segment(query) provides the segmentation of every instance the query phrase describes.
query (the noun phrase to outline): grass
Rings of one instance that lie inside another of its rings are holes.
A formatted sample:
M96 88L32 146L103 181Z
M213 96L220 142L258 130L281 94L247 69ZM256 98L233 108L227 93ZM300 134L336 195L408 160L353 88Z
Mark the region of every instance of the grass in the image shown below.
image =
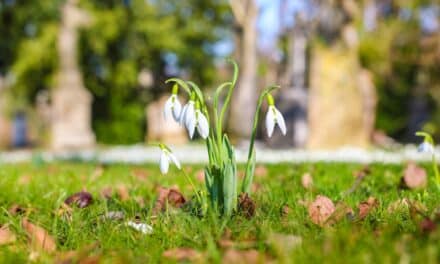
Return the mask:
M244 250L255 249L268 260L284 263L380 263L413 262L438 263L440 259L440 230L424 233L420 231L418 218L407 209L388 211L390 204L404 197L423 204L429 213L435 212L440 199L431 181L426 190L406 190L399 188L403 166L374 164L370 166L371 172L353 193L344 198L344 202L357 211L357 205L371 196L378 198L379 206L362 221L345 219L329 227L319 227L311 222L306 208L299 201L311 201L319 194L328 196L333 201L339 200L342 193L350 188L354 181L353 172L363 167L358 164L328 164L324 163L292 165L288 164L267 165L255 179L258 190L252 196L257 205L256 215L251 220L238 215L226 222L214 217L199 218L181 210L171 210L152 219L151 210L155 203L157 187L177 185L187 198L194 192L184 177L175 170L165 176L160 175L156 165L135 166L123 165L106 166L101 173L95 164L58 163L37 166L32 164L10 165L0 165L0 225L8 224L17 236L17 241L12 244L0 246L0 263L28 263L31 251L26 234L21 225L22 218L27 216L30 221L43 227L55 238L57 245L57 254L41 254L36 261L44 263L52 262L63 252L82 249L96 242L100 244L86 254L98 256L103 263L115 262L138 263L171 261L162 257L164 250L183 247L196 249L203 255L202 262L221 262L227 249L219 245L225 232L230 234L230 240L234 241L236 249ZM95 199L92 205L83 209L75 208L70 221L57 214L67 196L84 189L91 193ZM153 235L145 235L126 226L120 221L101 219L107 211L124 211L127 219L134 219L136 215L155 229ZM116 197L107 201L99 195L108 186L115 188L125 186L129 191L130 200L122 201ZM301 186L301 177L306 171L313 175L314 189L307 190ZM7 211L15 203L26 209L25 214L13 215ZM294 236L302 238L302 243L297 246L290 246L282 241ZM195 178L201 167L195 166L184 168ZM280 213L285 205L290 209L287 214ZM203 188L203 183L195 180L199 188ZM139 204L139 199L144 200L144 207ZM431 176L430 166L425 166ZM143 174L144 178L134 175ZM235 258L241 261L246 258Z

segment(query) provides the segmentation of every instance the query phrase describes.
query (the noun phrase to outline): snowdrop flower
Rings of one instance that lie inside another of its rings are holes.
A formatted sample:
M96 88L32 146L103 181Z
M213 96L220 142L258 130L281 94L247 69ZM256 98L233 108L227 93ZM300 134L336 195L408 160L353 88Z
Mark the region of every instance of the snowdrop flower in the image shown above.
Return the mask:
M195 104L194 100L190 99L186 105L184 106L182 111L180 115L180 118L179 122L182 126L186 126L188 129L188 123L189 125L190 121L195 119Z
M126 224L126 225L131 227L136 230L144 234L152 234L153 232L153 228L151 226L144 223L137 223L132 221L128 221Z
M200 136L204 139L206 139L209 135L209 124L207 119L203 113L198 109L195 112L195 117L189 120L189 122L187 126L189 132L190 138L192 138L194 134L195 128L197 128L197 130Z
M162 152L160 158L159 164L160 166L160 170L162 174L166 174L168 171L170 162L173 162L179 170L181 167L180 163L175 156L168 147L163 144L159 144L160 149L161 147Z
M280 112L275 106L273 97L269 94L268 93L267 98L267 99L269 106L268 112L267 112L265 121L268 137L271 137L273 133L275 125L277 124L281 131L283 135L286 135L286 127L284 118Z
M430 143L426 141L425 141L418 146L418 151L424 153L434 154L435 150L434 151L434 146Z
M168 118L172 115L175 121L178 122L180 117L182 108L181 104L178 99L177 95L178 91L178 87L176 83L173 87L172 94L168 99L165 104L164 111L164 115L165 119L170 119Z

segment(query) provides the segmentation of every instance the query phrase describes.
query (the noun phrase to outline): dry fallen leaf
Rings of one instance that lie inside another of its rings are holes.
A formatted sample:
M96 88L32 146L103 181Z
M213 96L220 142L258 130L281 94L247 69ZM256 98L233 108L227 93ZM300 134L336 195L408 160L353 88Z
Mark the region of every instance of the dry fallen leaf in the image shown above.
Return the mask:
M260 255L260 254L257 250L253 249L249 250L238 250L231 248L225 252L223 256L222 263L233 264L241 264L241 263L245 264L250 263L264 263L264 256Z
M266 166L262 165L257 165L255 169L255 173L254 171L255 177L261 177L259 178L267 176L268 172L268 168L267 170Z
M93 202L93 198L91 194L87 192L83 191L82 191L69 196L64 202L64 203L70 206L72 205L76 205L79 208L84 208L88 206Z
M138 180L142 181L146 181L150 174L150 172L144 169L136 169L132 170L132 175L136 177Z
M288 205L284 205L283 207L282 205L281 212L281 216L286 217L291 211L290 207Z
M301 182L302 186L306 189L311 189L313 186L313 179L310 173L306 173L302 175Z
M203 255L199 252L193 249L189 248L173 248L175 249L171 249L164 251L162 255L165 259L166 258L180 262L187 261L195 262L200 261L203 257Z
M331 225L341 221L342 219L353 220L354 218L354 213L353 209L343 202L338 202L335 207L334 211L331 215L325 222L325 224Z
M10 230L8 226L4 226L0 228L0 246L3 245L12 243L16 241L16 237L14 233Z
M408 163L405 169L403 178L403 182L405 186L411 189L416 189L425 188L427 184L427 175L426 170L418 166L413 162L409 162L411 163Z
M238 208L238 213L244 216L249 219L250 218L252 218L255 214L256 205L254 201L252 200L248 194L249 193L242 193L239 195Z
M196 172L196 178L199 182L203 182L205 181L205 177L204 170L200 170Z
M153 214L156 214L162 211L166 210L166 206L167 204L177 208L181 208L180 207L187 202L185 198L180 192L177 188L173 187L171 188L159 187L159 194L154 208L153 209Z
M117 187L117 193L121 201L128 201L130 198L129 192L127 187L124 185L122 184Z
M378 207L378 203L377 199L373 197L369 197L366 201L361 202L358 206L359 211L358 218L361 220L365 218L372 210Z
M56 244L54 239L49 234L46 230L30 222L25 218L22 221L22 225L26 232L30 240L32 245L37 249L42 250L48 253L52 253L52 252L56 251Z
M436 230L436 223L430 219L429 218L425 218L419 223L419 227L422 233L428 234L434 232L432 231Z
M9 213L13 216L20 214L23 214L25 211L26 210L19 205L17 204L12 204L8 210Z
M334 203L327 197L326 196L318 195L313 203L312 203L308 206L308 210L309 216L312 222L318 225L323 226L325 225L328 218L334 213L335 209Z
M110 199L113 195L113 188L109 186L104 188L100 191L100 193L101 197L105 199Z
M392 214L393 213L405 211L408 211L410 206L410 203L408 199L407 198L403 198L396 201L390 203L387 209L388 213Z

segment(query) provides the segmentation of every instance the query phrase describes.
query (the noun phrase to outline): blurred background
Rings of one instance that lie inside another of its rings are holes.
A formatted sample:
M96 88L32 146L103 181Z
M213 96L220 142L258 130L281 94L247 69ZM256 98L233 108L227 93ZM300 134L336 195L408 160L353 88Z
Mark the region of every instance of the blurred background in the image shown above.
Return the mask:
M163 1L152 0L0 0L0 149L29 147L53 149L79 149L102 145L116 145L158 141L181 145L188 141L185 131L174 122L163 120L162 109L172 87L163 81L175 76L196 82L209 95L222 82L231 78L232 70L226 58L234 58L240 66L240 76L226 127L237 143L249 138L258 92L267 85L278 84L282 87L276 94L277 104L285 116L289 134L283 138L278 131L270 140L266 138L263 125L259 132L260 140L273 147L320 149L333 149L345 146L391 148L397 144L416 142L414 131L425 130L440 140L440 4L438 0L170 0ZM187 100L182 92L182 103Z

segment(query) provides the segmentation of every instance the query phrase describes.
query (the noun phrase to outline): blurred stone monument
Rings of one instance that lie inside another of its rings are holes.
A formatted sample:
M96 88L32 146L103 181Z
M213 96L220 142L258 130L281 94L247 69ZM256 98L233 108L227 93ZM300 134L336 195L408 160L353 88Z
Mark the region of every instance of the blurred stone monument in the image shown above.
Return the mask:
M184 128L181 126L171 118L169 120L165 120L163 112L164 106L166 101L169 97L169 95L165 95L167 96L162 96L159 100L149 104L146 109L147 125L148 127L147 132L147 136L146 140L149 142L162 142L168 144L183 144L188 141L188 137Z
M320 15L321 23L320 27L321 33L327 40L327 44L315 44L312 55L311 64L311 72L308 115L310 133L307 146L312 149L323 148L329 149L347 146L365 147L369 146L375 122L376 94L375 88L371 77L367 71L361 68L358 56L358 38L353 21L358 12L356 8L356 2L349 0L345 0L343 8L339 8L330 4L321 8L324 12Z
M89 16L83 11L76 6L78 0L67 0L61 10L62 20L58 38L58 49L60 62L60 66L57 78L57 85L52 95L52 147L55 149L76 149L92 147L95 145L95 136L91 128L91 110L92 96L84 86L82 78L77 61L77 29L88 24L90 20Z

